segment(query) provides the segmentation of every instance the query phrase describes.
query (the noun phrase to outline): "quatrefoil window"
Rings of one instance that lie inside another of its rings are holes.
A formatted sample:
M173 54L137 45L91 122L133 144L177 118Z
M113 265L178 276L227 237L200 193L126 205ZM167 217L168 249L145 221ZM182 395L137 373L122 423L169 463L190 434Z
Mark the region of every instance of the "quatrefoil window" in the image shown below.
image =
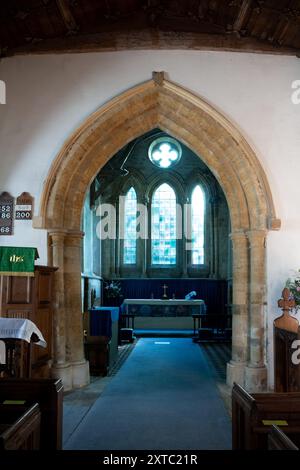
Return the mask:
M149 158L152 163L160 168L167 169L174 165L178 163L180 159L182 154L182 150L180 145L175 139L168 137L161 137L152 142L149 148L149 153L148 151Z

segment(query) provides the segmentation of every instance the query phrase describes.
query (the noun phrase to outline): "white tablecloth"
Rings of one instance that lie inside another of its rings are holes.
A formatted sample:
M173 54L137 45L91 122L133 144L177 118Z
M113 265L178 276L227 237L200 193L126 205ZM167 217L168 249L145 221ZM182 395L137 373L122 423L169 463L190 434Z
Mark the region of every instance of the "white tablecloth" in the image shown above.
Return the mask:
M128 305L162 305L166 306L171 305L169 306L187 305L191 306L198 305L204 305L204 301L199 299L192 300L180 299L165 299L167 300L161 299L124 299L123 304Z
M0 318L0 339L3 338L21 339L30 342L32 334L35 334L39 339L34 343L44 347L48 346L41 332L37 327L32 321L28 319L12 318Z

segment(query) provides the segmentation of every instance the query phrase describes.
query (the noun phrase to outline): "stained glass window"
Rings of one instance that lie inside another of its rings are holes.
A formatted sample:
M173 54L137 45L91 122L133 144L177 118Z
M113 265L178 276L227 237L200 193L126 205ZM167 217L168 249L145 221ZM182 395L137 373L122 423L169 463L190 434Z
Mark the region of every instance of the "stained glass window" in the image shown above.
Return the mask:
M204 195L203 191L198 184L194 189L192 194L191 203L191 211L192 233L192 264L195 265L204 264L204 223L205 201Z
M124 217L124 264L136 264L136 225L137 205L137 201L136 192L132 186L128 191L125 198Z
M157 188L153 195L151 210L151 262L155 265L169 265L176 264L176 197L174 191L168 184L164 183Z

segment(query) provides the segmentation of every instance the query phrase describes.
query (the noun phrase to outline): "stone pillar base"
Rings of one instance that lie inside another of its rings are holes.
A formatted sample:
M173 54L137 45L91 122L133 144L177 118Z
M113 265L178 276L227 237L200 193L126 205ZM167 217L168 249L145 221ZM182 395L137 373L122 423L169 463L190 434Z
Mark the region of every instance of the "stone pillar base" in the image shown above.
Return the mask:
M84 387L90 383L89 367L89 363L84 360L84 361L65 364L60 365L56 364L52 365L51 376L54 378L60 378L62 381L64 389L64 392L72 390L72 389Z
M267 370L266 366L259 367L255 367L248 365L245 369L245 387L248 392L259 392L266 391L267 389Z
M72 388L80 388L85 386L89 384L90 382L89 366L89 362L84 360L85 361L79 362L75 362L71 364L72 368Z
M242 386L244 386L245 378L245 371L246 363L244 362L238 362L231 360L231 361L227 363L227 385L231 387L232 387L234 382Z
M53 364L51 371L51 374L52 378L61 379L63 384L64 390L65 391L73 390L72 389L72 368L70 364Z

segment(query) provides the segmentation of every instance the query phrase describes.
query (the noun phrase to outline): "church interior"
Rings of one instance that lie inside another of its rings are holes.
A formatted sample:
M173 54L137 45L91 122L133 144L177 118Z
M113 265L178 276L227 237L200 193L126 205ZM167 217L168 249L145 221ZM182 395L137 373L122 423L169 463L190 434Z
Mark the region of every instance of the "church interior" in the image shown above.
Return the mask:
M0 449L7 462L13 457L6 450L77 451L99 451L107 463L119 463L120 450L135 458L134 451L187 452L245 450L300 450L300 353L298 312L300 308L300 221L298 215L300 157L300 0L190 0L183 2L175 0L4 0L0 5Z

